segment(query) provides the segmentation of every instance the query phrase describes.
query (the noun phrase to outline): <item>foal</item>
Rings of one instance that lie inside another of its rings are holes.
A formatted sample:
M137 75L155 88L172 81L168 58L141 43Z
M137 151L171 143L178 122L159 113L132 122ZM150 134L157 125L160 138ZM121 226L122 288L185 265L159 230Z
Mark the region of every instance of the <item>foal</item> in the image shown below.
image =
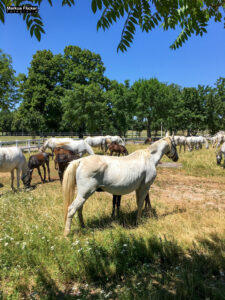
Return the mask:
M54 148L54 154L56 158L58 156L56 155L63 154L73 155L76 153L70 150L64 149L59 147L55 147L57 148ZM57 163L57 159L55 159L55 169L58 170Z
M145 139L144 144L151 144L152 142L152 138L149 137Z
M118 153L118 156L120 156L120 154L125 155L125 156L128 155L128 152L125 146L117 144L118 143L112 142L108 147L108 148L110 152L110 155L111 157L114 152Z
M70 162L76 159L79 159L79 156L74 154L66 153L57 154L57 155L55 159L55 165L58 165L58 170L59 178L62 185L62 183L63 177L65 169L66 169Z
M30 156L28 163L29 172L30 172L29 184L30 184L32 179L32 175L34 168L37 168L38 172L42 182L43 184L46 180L46 170L45 165L47 166L48 172L48 178L50 182L50 175L49 160L49 156L54 156L50 153L43 152L41 153L40 153ZM40 166L42 166L44 170L44 180L42 177L40 170Z

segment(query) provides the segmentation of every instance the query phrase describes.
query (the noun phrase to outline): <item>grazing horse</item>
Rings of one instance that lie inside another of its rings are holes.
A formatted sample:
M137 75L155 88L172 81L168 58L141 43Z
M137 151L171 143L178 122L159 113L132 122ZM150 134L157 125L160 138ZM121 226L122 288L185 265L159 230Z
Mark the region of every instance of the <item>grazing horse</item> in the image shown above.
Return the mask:
M22 175L21 178L25 187L29 187L29 172L26 159L20 148L16 147L3 147L5 148L0 148L0 172L11 172L11 186L12 190L16 190L14 188L14 171L16 168L17 174L17 187L19 190L20 184L20 175L22 171Z
M30 184L32 179L32 175L34 168L37 168L38 172L42 182L43 184L46 180L46 170L45 165L47 166L49 183L51 181L50 176L49 160L49 156L53 156L53 154L44 152L36 154L35 154L29 157L28 166L30 173L29 184ZM44 180L42 177L40 169L40 166L42 166L44 171Z
M55 162L55 166L57 163L58 169L59 178L62 185L62 183L63 177L65 169L66 169L70 162L76 159L79 159L79 157L80 156L69 153L59 153L56 155Z
M183 145L184 148L184 153L186 149L186 142L187 144L186 137L184 136L174 136L174 138L176 145L179 145L180 147L180 153Z
M51 149L53 155L53 153L54 149L59 146L57 145L65 142L73 142L74 140L70 138L50 138L46 140L43 145L40 149L41 152L46 152L44 151L48 148Z
M110 155L111 157L114 152L119 154L117 155L120 156L120 154L124 155L128 155L128 152L125 146L117 144L118 143L112 142L108 147L108 148L110 152Z
M151 144L152 143L152 139L153 138L149 137L145 139L144 144Z
M197 150L202 149L202 144L206 144L205 148L207 149L209 148L208 141L205 137L201 136L191 136L186 138L186 142L188 146L188 150L191 151L195 148Z
M144 150L138 150L129 155L124 157L106 156L98 155L88 156L77 160L70 163L64 175L63 184L63 189L65 213L65 222L66 220L64 235L68 235L70 231L72 219L77 210L78 212L79 221L83 227L84 225L82 213L83 205L88 198L99 188L115 195L122 195L130 193L135 190L136 194L137 208L138 206L136 224L139 221L144 200L150 188L156 177L156 167L164 154L165 154L174 161L178 161L178 156L175 143L172 137L166 137L156 142ZM73 202L76 184L77 186L77 196Z
M104 137L106 138L108 142L107 143L110 141L111 143L114 142L115 142L121 145L125 146L125 139L124 141L121 137L117 136L112 136L108 135Z
M92 147L99 147L103 152L106 148L106 138L103 136L101 136L91 137L90 136L83 140L85 141Z
M63 154L67 154L74 155L74 152L73 151L61 148L57 148L59 147L55 148L54 149L54 154L56 158L58 156L56 155ZM58 170L57 164L57 160L55 158L55 169Z
M223 168L225 168L225 142L224 142L221 147L219 151L216 153L217 165L220 165L221 164L222 156L223 154L224 156Z
M58 144L58 147L68 150L72 151L74 154L78 154L80 158L81 157L86 153L91 154L89 155L94 155L94 152L91 147L86 141L82 140L75 141L73 140L70 142L63 142Z

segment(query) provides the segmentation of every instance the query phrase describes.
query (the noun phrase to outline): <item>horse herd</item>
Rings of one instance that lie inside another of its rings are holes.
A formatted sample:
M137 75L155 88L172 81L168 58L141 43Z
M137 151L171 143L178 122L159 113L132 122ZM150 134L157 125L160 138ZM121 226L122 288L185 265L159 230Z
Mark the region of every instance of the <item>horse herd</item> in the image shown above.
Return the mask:
M115 206L119 215L121 196L136 190L137 212L137 217L136 222L138 223L144 201L146 208L151 208L149 194L149 190L156 176L156 167L164 154L174 161L178 161L177 145L185 148L187 145L189 151L201 149L203 143L208 150L208 142L209 138L201 137L194 137L174 136L167 136L152 144L146 149L142 150L138 150L128 155L124 140L118 136L109 136L89 137L83 140L75 141L69 138L51 138L46 141L40 149L40 153L30 156L28 164L20 148L14 147L0 148L0 172L11 172L11 188L14 189L14 171L16 168L17 176L17 189L20 185L20 173L23 184L26 188L30 187L34 168L37 168L39 174L42 182L46 182L46 166L48 173L48 180L51 181L49 163L50 157L55 156L55 167L58 171L59 177L62 184L65 210L65 235L69 235L72 219L77 210L81 226L84 226L82 212L83 206L86 201L95 191L100 192L104 191L113 194L113 204L112 217L115 213ZM220 164L223 153L225 156L225 134L219 132L216 137L211 138L212 145L217 146L223 142L221 149L217 153L217 163ZM106 155L95 155L91 147L99 147L103 152L110 151L110 156ZM40 169L42 165L44 172L44 177L42 177ZM77 195L74 200L75 188L77 185ZM51 149L52 153L44 152L47 148ZM90 156L82 157L86 152ZM145 144L153 142L149 139ZM119 156L111 156L115 152ZM119 157L120 153L124 156Z

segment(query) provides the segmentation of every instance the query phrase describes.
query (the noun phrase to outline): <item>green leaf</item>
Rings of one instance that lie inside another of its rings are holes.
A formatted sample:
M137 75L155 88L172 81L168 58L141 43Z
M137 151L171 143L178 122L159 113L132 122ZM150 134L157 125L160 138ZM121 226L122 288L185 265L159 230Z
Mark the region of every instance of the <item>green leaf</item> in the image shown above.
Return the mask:
M34 33L38 41L40 41L41 37L40 31L39 31L37 27L34 29Z
M101 0L97 0L97 5L100 11L102 8L102 1Z
M97 9L97 1L96 0L92 0L92 2L91 7L93 12L96 13Z
M1 8L0 11L0 19L2 22L3 24L5 20L4 17L4 12Z
M33 24L31 27L30 32L31 38L33 36L33 32L36 26L36 24Z

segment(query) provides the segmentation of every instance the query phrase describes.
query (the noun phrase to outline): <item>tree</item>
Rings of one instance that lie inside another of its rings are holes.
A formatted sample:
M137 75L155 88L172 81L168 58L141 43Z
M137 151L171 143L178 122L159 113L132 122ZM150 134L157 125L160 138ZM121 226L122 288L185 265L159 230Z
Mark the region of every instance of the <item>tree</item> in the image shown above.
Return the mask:
M225 128L225 78L221 77L217 80L216 85L216 99L218 103L219 101L219 111L218 111L220 118L220 129L221 127Z
M151 128L153 123L160 119L164 118L166 115L167 102L166 99L166 93L167 89L165 84L159 82L156 78L151 78L153 79L145 80L141 79L141 80L135 82L132 87L133 96L136 100L135 116L139 122L146 124L147 134L148 137L151 137Z
M221 103L220 99L217 94L217 90L215 88L211 88L207 87L207 95L205 105L205 111L206 117L205 121L206 125L209 130L211 134L214 134L222 128L221 123L221 113L220 111L222 103Z
M56 130L61 120L62 115L61 106L61 98L64 92L62 85L63 71L63 59L61 55L56 55L54 56L50 50L42 50L44 51L39 51L33 56L27 78L24 74L20 74L18 77L20 89L19 90L23 100L16 114L15 124L20 124L19 119L21 119L22 124L21 126L28 131L37 131Z
M222 22L225 6L225 0L139 0L92 0L91 5L94 14L98 10L103 13L97 23L97 29L101 28L104 30L108 29L121 18L125 17L125 22L122 30L121 37L117 50L125 52L133 41L137 26L143 31L148 32L152 31L155 27L162 26L164 30L181 28L181 32L171 46L171 49L176 49L184 44L187 39L193 35L202 35L207 33L207 27L210 20L217 22ZM35 34L36 38L40 41L41 35L45 33L44 29L44 25L39 14L23 14L23 18L31 35ZM31 5L36 4L40 5L44 0L0 0L0 19L4 24L4 17L6 10L6 6L11 4L18 5L29 4ZM67 5L71 6L75 4L75 0L62 0L62 5ZM48 0L49 3L52 7L52 1Z
M64 62L63 70L64 68L63 79L63 87L66 89L72 89L74 83L85 85L89 84L94 83L98 84L102 89L107 88L109 81L106 77L104 77L105 68L100 55L90 51L86 49L82 50L79 46L68 46L64 50L64 54L63 58Z
M17 90L16 79L14 74L15 72L12 66L12 60L10 56L6 54L3 53L1 49L0 50L0 109L6 110L11 109L13 108L18 101L18 95Z
M104 120L106 117L106 106L104 100L103 92L99 86L95 82L88 85L83 85L76 83L73 84L73 89L66 91L65 95L62 100L63 115L62 122L62 127L67 128L74 131L78 131L81 136L86 130L91 133L100 132L104 129Z
M121 136L125 135L131 124L134 111L133 99L131 95L131 89L130 91L129 81L125 81L125 84L119 83L116 80L112 81L108 90L105 94L107 105L109 118L111 127L114 131Z
M183 123L188 131L188 135L190 135L190 133L196 134L196 132L200 129L204 129L205 127L205 107L204 102L205 104L205 99L203 96L203 91L204 87L198 86L198 89L194 88L183 88L181 95L183 109L182 107L182 119Z
M11 132L12 130L13 117L14 113L7 109L5 110L0 111L0 131L3 132Z

